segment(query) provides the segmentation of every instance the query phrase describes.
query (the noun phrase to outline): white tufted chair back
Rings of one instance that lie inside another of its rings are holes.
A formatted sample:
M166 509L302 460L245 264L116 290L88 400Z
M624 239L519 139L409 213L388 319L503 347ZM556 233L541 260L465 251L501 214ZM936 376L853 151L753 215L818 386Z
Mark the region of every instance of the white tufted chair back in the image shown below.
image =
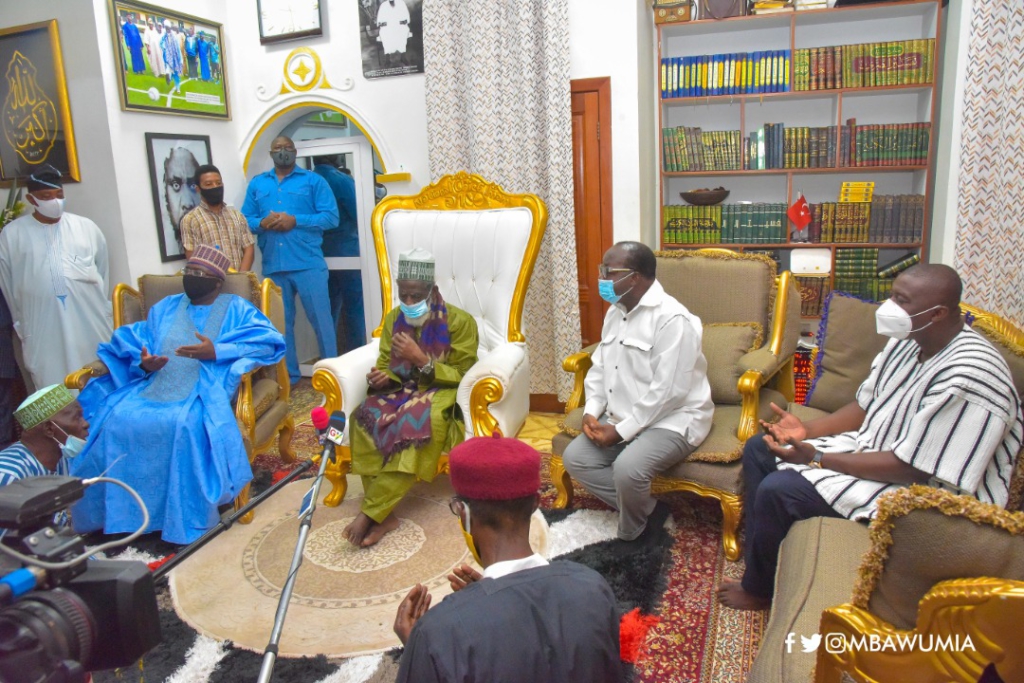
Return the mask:
M373 216L374 241L381 279L384 314L399 304L397 286L393 278L397 273L399 254L417 247L428 250L434 257L436 282L445 301L471 314L477 322L480 343L478 356L482 357L504 343L526 341L522 332L522 314L526 291L546 223L546 208L535 195L509 195L498 186L473 175L461 173L444 177L415 196L386 198L376 209Z
M479 356L483 356L501 344L517 340L511 339L509 322L518 281L531 236L534 214L526 207L478 211L392 210L383 217L384 241L391 273L397 273L399 255L415 247L429 251L435 259L435 278L440 292L446 302L471 314L477 322L480 342ZM396 284L392 289L392 300L386 311L399 304Z

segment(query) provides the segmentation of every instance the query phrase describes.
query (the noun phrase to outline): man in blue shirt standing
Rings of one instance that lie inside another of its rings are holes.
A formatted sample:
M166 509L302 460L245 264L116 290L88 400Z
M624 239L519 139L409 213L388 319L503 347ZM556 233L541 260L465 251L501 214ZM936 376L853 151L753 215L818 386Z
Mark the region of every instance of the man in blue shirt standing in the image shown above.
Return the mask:
M337 203L329 186L320 176L296 166L296 147L290 138L281 135L272 142L270 152L275 168L259 175L250 180L242 210L249 227L256 236L262 255L262 271L282 289L286 315L287 366L292 384L301 378L294 336L295 305L294 299L297 292L317 337L321 359L338 355L328 294L328 271L321 250L324 231L334 228L339 222Z

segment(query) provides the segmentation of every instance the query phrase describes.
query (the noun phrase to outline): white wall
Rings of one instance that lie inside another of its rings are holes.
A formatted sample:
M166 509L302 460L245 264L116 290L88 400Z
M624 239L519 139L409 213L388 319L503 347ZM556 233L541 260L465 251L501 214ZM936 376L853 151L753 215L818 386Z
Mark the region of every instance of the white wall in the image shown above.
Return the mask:
M121 206L116 200L115 161L112 151L100 60L101 53L106 53L111 62L109 43L89 28L95 24L94 8L89 0L35 0L29 3L18 0L0 0L0 26L9 27L57 18L80 171L81 182L65 184L66 210L85 216L96 222L106 237L109 251L112 283L128 279L128 259L122 227Z
M936 158L936 177L934 186L932 229L928 261L952 265L954 260L958 207L960 152L966 71L973 0L958 0L949 3L944 19L945 38L942 59L942 80Z
M613 224L615 241L641 240L653 245L656 231L653 221L656 199L656 180L651 183L651 172L657 178L654 157L654 124L652 33L649 3L639 0L569 0L570 68L571 79L611 77Z

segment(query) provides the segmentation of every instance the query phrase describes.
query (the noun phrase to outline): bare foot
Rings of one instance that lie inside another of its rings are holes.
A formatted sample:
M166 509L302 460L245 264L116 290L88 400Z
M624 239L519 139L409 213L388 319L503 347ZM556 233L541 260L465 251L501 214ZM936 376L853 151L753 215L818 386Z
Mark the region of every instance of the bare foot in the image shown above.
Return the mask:
M744 590L740 582L732 579L724 579L717 590L718 600L722 605L738 610L765 610L771 606L771 600L753 595Z
M365 513L360 512L356 518L343 530L343 536L353 545L358 547L362 546L365 537L367 533L374 524L373 519L368 517Z
M383 522L374 525L362 540L361 547L369 547L379 542L385 534L398 528L400 524L400 520L393 515L389 515Z

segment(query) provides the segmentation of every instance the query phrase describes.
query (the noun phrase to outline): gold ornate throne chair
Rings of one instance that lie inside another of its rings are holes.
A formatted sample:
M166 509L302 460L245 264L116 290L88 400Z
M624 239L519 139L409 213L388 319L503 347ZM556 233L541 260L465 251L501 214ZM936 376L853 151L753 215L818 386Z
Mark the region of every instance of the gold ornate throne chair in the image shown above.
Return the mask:
M478 361L464 377L458 389L457 402L465 418L466 436L487 436L498 430L507 435L517 435L529 412L529 358L521 320L528 286L547 223L547 208L535 194L510 194L479 176L463 172L445 176L416 195L387 197L375 209L371 221L385 314L398 304L395 280L399 253L420 246L435 256L435 281L445 301L471 314L477 322L479 337ZM351 414L367 395L366 375L376 362L382 328L375 329L371 343L336 358L320 360L314 368L313 387L325 395L325 408L330 412L343 409ZM325 501L327 505L340 505L346 491L346 475L352 466L349 445L350 416L336 463L329 466L326 474L334 488ZM438 470L447 471L447 456L442 456Z
M729 560L738 560L740 549L737 534L742 508L740 460L743 444L758 428L757 419L771 417L770 401L785 408L793 397L793 357L799 336L800 299L794 282L788 270L777 276L775 262L763 255L742 254L722 249L703 249L695 251L657 252L657 278L665 290L700 318L704 327L702 345L708 364L708 374L715 410L711 433L687 460L654 479L651 490L656 494L672 491L687 491L719 500L723 514L723 546ZM558 492L555 508L572 504L573 484L561 461L564 450L582 429L585 375L591 366L591 347L564 360L562 368L575 374L574 389L567 404L563 430L552 439L551 478Z
M288 463L294 461L295 455L290 446L295 423L289 412L290 384L284 359L273 365L260 367L244 375L238 389L235 405L236 417L251 464L256 454L270 447L276 437L281 458ZM163 298L184 292L181 275L144 275L138 279L138 291L123 283L116 285L113 297L114 328L145 320L151 307ZM280 332L284 333L284 310L281 290L268 278L261 281L252 272L238 273L228 273L222 292L240 296L257 306L274 324ZM66 377L65 384L70 388L82 390L91 378L102 376L108 372L104 364L98 359ZM234 508L238 509L248 502L250 488L248 484L236 499ZM250 523L254 510L239 521Z

